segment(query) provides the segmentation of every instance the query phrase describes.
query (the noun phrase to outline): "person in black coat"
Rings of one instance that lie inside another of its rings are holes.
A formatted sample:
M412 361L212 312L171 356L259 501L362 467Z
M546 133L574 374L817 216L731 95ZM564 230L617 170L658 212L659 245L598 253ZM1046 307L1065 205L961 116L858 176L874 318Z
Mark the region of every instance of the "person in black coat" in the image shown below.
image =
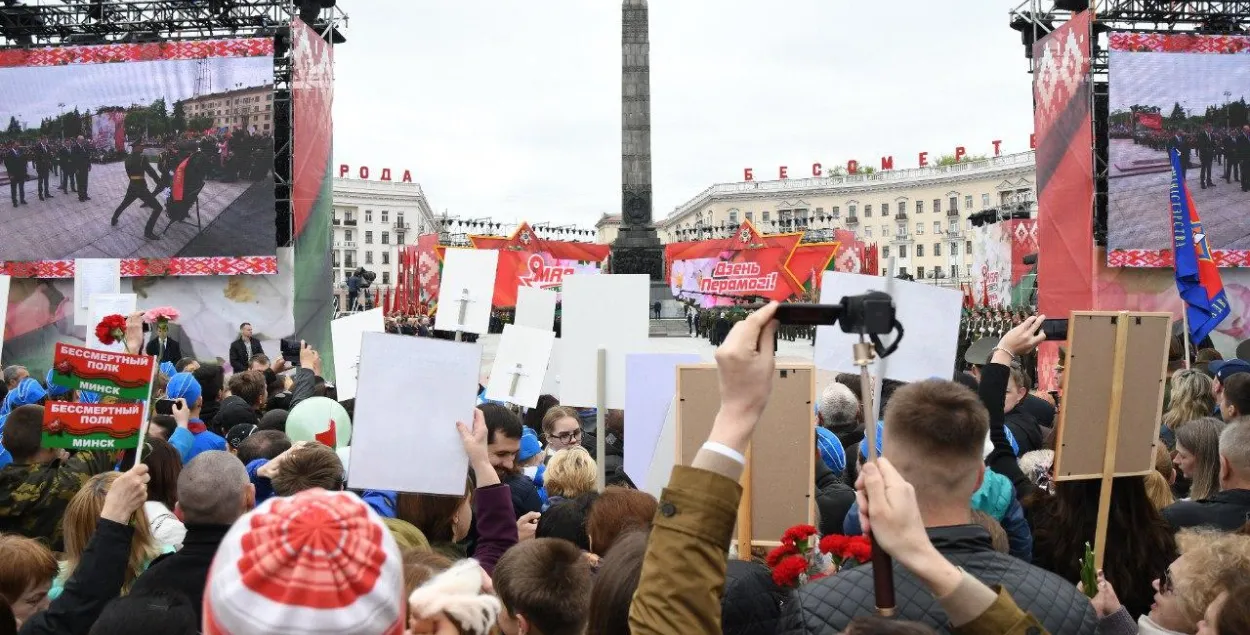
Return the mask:
M178 341L168 336L168 324L160 324L157 328L157 335L150 339L145 349L146 354L158 357L158 363L165 362L175 363L182 359L182 355Z
M263 348L260 341L252 338L253 330L251 323L245 323L240 324L239 337L230 345L229 360L233 372L237 373L248 370L252 356L259 354L264 354Z
M1187 177L1187 172L1191 163L1191 148L1189 143L1181 131L1177 130L1174 134L1168 141L1167 147L1169 151L1174 150L1178 150L1181 158L1181 177L1182 183Z
M61 184L59 189L64 193L73 192L77 192L76 170L73 163L73 158L72 143L70 139L64 139L57 153L58 159L61 169Z
M28 160L16 141L12 141L4 154L3 160L6 171L8 175L13 206L16 207L27 204L25 197L25 183L28 178L27 165Z
M119 597L128 571L134 528L130 526L131 517L146 501L145 479L148 475L148 466L140 464L117 479L109 489L95 530L60 596L51 602L48 609L33 616L23 624L20 632L24 635L86 635L110 601Z
M91 200L88 194L91 148L84 136L80 135L71 149L71 161L75 174L79 202Z
M1211 178L1212 169L1219 143L1211 124L1207 123L1203 131L1199 133L1196 142L1201 167L1200 172L1200 180L1201 188L1214 187L1214 183Z
M54 148L49 143L45 135L33 149L33 161L37 177L37 186L39 199L44 200L52 197L49 186L50 174L54 164L55 154Z
M121 215L129 205L137 200L141 200L152 210L144 229L144 237L149 240L156 240L161 237L154 233L154 228L163 208L148 188L145 175L151 176L155 183L160 183L160 177L143 154L143 146L137 143L133 145L131 154L125 159L125 169L128 179L128 187L124 198L112 216L111 225L117 226Z
M254 506L255 494L243 465L235 456L223 451L207 451L198 455L182 469L178 479L178 510L188 531L180 551L158 557L134 583L131 594L159 591L173 591L185 594L195 608L197 618L201 616L202 599L212 561L223 539L235 521Z

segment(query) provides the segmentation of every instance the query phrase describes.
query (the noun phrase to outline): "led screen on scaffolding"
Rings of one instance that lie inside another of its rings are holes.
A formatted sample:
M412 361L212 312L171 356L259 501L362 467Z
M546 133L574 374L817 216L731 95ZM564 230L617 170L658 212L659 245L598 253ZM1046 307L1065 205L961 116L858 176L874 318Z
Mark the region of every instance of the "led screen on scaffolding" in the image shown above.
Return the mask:
M1169 150L1179 148L1185 169L1184 179L1193 197L1216 261L1224 266L1245 265L1250 252L1250 178L1245 169L1250 162L1250 132L1246 100L1250 98L1250 37L1183 34L1113 33L1109 53L1110 120L1109 124L1108 241L1109 262L1119 266L1169 266L1171 262L1171 218L1169 196L1172 178Z
M120 258L126 276L126 262L169 259L173 262L252 263L234 267L170 267L175 273L263 273L266 268L255 263L276 259L274 234L275 190L273 173L274 67L272 39L242 39L8 50L0 58L0 141L6 145L0 204L0 261L29 263L91 258Z

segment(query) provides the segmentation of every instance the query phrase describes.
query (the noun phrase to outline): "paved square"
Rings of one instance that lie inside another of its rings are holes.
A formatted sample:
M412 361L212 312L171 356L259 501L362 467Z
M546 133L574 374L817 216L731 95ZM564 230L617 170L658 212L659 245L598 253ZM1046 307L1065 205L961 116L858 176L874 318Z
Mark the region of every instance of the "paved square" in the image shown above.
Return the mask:
M157 222L155 231L162 240L151 241L144 239L144 228L150 212L136 200L122 214L117 227L110 226L111 215L124 198L128 183L123 161L106 164L93 164L88 183L90 201L80 202L74 192L60 192L60 176L51 176L52 199L39 201L37 183L33 177L26 184L26 205L12 207L7 184L0 191L0 259L16 261L86 258L161 258L183 255L183 251L196 251L197 255L228 256L272 255L277 252L271 239L261 252L251 242L230 240L229 235L243 236L259 231L254 224L249 226L244 219L261 210L273 216L273 182L271 177L258 181L242 180L232 183L207 180L199 198L199 217L206 231L219 220L226 230L202 235L196 225L196 208L192 207L187 222L175 223L164 231L170 220L164 211ZM272 224L258 229L263 232L272 232ZM167 190L158 197L164 207ZM153 187L149 176L148 187Z
M1117 176L1120 168L1131 165L1135 161L1167 161L1167 154L1163 151L1155 151L1126 139L1112 139L1112 160L1110 169L1108 209L1108 246L1113 249L1168 249L1172 248L1170 195L1171 187L1171 170L1130 176ZM1223 178L1225 165L1213 164L1212 177L1216 187L1205 189L1200 188L1200 163L1195 150L1191 167L1186 173L1186 181L1200 216L1211 248L1245 250L1250 249L1250 192L1242 192L1239 182L1225 183Z

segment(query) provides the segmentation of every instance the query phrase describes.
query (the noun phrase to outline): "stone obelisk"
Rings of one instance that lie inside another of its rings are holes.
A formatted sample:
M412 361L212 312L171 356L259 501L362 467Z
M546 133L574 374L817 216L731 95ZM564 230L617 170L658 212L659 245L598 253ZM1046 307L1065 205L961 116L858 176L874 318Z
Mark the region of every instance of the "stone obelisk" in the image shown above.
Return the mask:
M649 11L647 0L623 0L622 59L622 219L618 237L612 247L612 273L649 274L654 282L663 284L663 248L655 228L652 215L651 131L650 110Z

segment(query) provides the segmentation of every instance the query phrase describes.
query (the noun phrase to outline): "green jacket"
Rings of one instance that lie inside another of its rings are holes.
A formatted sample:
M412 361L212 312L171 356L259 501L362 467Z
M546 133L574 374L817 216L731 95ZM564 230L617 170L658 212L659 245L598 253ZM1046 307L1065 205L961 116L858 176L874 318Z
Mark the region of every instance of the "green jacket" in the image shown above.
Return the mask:
M114 462L109 452L81 452L66 461L58 460L40 464L25 464L13 463L0 469L0 533L15 533L40 540L54 551L63 551L61 520L68 503L93 475L112 470Z

